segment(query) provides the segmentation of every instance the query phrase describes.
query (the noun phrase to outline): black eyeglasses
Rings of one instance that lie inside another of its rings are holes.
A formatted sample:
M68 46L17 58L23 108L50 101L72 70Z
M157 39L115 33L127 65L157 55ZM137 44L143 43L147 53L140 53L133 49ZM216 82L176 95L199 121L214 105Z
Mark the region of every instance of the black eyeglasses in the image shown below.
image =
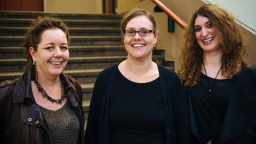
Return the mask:
M149 36L151 34L152 30L141 30L137 31L133 30L124 30L123 33L127 36L132 37L136 35L137 32L140 36L144 37L145 36Z

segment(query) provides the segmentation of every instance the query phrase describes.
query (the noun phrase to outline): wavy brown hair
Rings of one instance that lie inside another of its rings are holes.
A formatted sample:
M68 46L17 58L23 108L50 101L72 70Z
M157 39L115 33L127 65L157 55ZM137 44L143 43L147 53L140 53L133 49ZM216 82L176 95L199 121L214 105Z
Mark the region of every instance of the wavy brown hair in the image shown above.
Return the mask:
M180 61L180 64L177 72L185 88L190 87L197 85L200 79L202 62L203 62L203 51L197 43L194 28L195 19L199 16L207 17L210 21L215 29L217 30L217 34L220 38L220 44L219 46L223 53L222 60L222 65L221 69L223 75L229 79L232 79L236 74L240 72L241 68L241 63L245 62L246 60L248 48L245 41L245 35L240 26L236 23L235 18L226 11L218 6L213 4L207 4L200 7L193 15L185 30L184 37L182 41Z

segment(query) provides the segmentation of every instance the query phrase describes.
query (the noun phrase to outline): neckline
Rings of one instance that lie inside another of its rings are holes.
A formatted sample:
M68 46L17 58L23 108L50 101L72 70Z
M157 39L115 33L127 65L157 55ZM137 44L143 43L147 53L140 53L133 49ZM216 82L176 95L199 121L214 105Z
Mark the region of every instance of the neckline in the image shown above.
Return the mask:
M231 79L215 79L216 82L229 82L235 80L236 77L235 77ZM201 77L207 80L213 81L214 79L214 78L207 76L203 73L201 73Z
M142 83L132 81L127 78L121 73L119 69L118 68L118 73L126 80L131 83L140 85L143 84L149 84L153 83L159 79L160 78L160 74L156 79L154 79L151 81L146 82Z
M70 101L68 100L67 100L62 107L58 108L60 109L53 110L46 108L38 104L36 105L40 106L38 107L44 109L45 110L53 112L57 112L63 109L65 108L63 107L66 107L68 102Z
M215 80L216 80L221 70L222 66L223 65L221 65L214 79ZM204 62L202 62L204 70L206 76L209 77L207 74L206 68L205 67Z

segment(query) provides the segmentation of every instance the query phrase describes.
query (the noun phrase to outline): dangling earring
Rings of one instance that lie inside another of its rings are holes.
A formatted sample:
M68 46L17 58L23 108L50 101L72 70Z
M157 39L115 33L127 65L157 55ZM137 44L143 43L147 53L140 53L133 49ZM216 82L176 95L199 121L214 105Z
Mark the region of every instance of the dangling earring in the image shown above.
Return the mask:
M33 65L36 65L36 61L33 61Z
M156 48L156 45L153 45L153 50L157 49Z

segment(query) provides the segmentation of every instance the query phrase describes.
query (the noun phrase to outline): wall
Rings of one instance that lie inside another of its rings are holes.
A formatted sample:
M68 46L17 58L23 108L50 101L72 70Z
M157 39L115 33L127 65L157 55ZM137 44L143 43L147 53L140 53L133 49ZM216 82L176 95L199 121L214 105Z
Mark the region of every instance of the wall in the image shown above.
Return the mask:
M63 13L77 13L94 14L102 14L102 0L44 0L44 8L45 12Z
M121 14L130 10L130 9L139 7L140 2L137 0L117 0L117 9L118 9L117 13L120 14Z
M246 31L247 37L248 35L249 50L248 59L248 63L256 65L256 35L255 35L248 31Z

